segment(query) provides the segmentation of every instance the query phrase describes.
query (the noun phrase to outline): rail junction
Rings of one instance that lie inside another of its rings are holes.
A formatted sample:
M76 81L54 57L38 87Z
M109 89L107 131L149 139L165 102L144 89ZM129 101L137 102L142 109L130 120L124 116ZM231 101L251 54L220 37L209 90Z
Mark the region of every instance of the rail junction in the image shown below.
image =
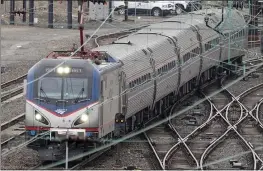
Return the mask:
M103 138L98 147L95 145L91 148L96 150L82 154L78 154L72 158L66 159L57 163L51 162L39 162L29 169L63 169L66 162L66 168L72 170L84 169L93 161L100 160L100 157L107 153L115 148L118 150L118 145L126 143L131 137L140 135L144 141L139 143L147 143L151 152L151 157L159 165L153 169L170 170L207 170L230 169L263 170L263 149L262 145L263 137L263 84L256 81L263 77L262 66L263 61L260 53L256 52L253 59L244 60L242 64L227 68L225 72L222 72L197 89L191 91L175 102L169 99L164 101L159 110L164 109L162 115L158 114L139 127L141 129L134 129L120 139L113 139ZM29 140L24 139L26 133L25 126L25 112L21 112L18 116L10 118L5 122L1 124L1 136L2 158L12 155L14 151L26 149L28 145L49 134L49 132L39 134L40 137L34 137ZM104 45L113 44L131 45L131 43L117 42L133 34L148 26L146 25L140 27L119 32L96 36L86 35L87 39L91 38L92 44L92 48L99 48ZM12 100L23 96L25 86L22 82L29 76L25 74L0 85L3 90L1 101L3 103L10 103ZM242 82L249 85L242 92L237 93L232 90L240 88L236 85ZM260 45L258 39L250 41L252 47ZM63 150L68 150L68 144L61 146ZM121 160L121 156L117 156L116 163ZM168 41L172 44L174 38ZM160 71L155 71L154 63L153 66L154 73ZM156 111L151 111L151 114L156 114ZM197 38L200 41L200 32ZM234 71L228 68L235 67Z

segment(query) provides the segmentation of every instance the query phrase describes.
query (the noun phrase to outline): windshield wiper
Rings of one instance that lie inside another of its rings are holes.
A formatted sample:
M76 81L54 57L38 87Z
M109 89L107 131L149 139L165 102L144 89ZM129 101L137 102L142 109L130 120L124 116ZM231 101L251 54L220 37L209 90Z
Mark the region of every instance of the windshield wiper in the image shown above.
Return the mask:
M88 98L80 100L79 100L81 96L81 94L82 96L84 92L84 88L82 88L79 93L77 97L74 101L74 103L85 102L83 101L88 101L91 99L86 99Z
M38 100L43 101L47 103L49 103L50 102L48 97L45 92L42 88L41 86L40 89L40 98L36 98L34 99ZM41 96L42 98L41 93L44 93L42 94L46 97L43 97L46 99L42 99Z
M47 100L40 98L34 98L35 100L44 101L42 102L47 102Z

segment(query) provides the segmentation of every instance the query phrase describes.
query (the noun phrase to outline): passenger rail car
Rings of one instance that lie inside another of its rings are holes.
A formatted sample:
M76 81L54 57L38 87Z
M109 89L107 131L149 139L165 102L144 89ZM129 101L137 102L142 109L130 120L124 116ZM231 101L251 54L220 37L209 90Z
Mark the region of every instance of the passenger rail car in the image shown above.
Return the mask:
M125 132L133 130L155 115L162 113L169 104L185 95L207 81L216 77L216 70L220 64L229 60L240 63L245 53L242 49L247 47L247 25L240 11L232 10L232 19L227 18L226 12L222 23L221 20L221 9L203 10L173 17L160 23L153 24L140 30L134 34L118 39L111 44L98 47L92 50L94 59L90 55L82 56L78 53L70 58L64 52L51 54L31 68L28 73L26 93L26 128L28 137L33 136L47 130L50 131L45 140L51 142L67 135L73 142L90 142L107 138L112 138L124 126ZM50 144L46 144L36 148L48 149ZM208 26L205 21L205 16L209 16Z

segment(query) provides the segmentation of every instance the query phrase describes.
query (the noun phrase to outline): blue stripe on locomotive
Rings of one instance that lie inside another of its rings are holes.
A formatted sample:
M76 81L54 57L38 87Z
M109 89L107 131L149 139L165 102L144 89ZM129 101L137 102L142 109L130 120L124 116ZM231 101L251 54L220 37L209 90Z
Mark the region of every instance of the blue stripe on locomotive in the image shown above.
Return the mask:
M79 103L68 106L65 107L66 111L65 113L61 114L61 116L66 115L69 113L71 113L87 106L98 101L99 99L99 98L100 74L98 70L94 68L93 71L93 79L92 96L91 100L86 102ZM26 98L36 104L37 104L42 107L51 111L55 111L53 112L56 113L55 110L57 110L59 107L55 105L51 104L47 104L43 102L39 103L37 99L36 101L33 96L34 88L34 84L36 83L34 80L34 73L37 68L38 67L34 67L30 69L27 76L27 80L28 86L27 84Z

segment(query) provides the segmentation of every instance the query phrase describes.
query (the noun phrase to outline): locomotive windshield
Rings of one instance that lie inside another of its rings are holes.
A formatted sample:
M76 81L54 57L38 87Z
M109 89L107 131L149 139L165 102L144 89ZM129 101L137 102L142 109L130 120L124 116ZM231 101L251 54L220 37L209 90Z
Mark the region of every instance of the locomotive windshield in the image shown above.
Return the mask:
M69 78L49 77L45 77L39 81L38 86L38 96L41 98L47 98L61 100L65 99L66 100L75 99L76 103L79 99L87 99L88 97L88 79L78 78L73 78L69 77Z
M64 105L71 105L75 103L79 103L86 102L90 100L92 96L92 76L85 72L80 68L70 68L64 67L64 70L59 71L59 68L55 70L50 70L50 68L46 68L39 73L40 76L48 72L44 77L35 82L35 91L34 99L45 103L54 104L59 106Z

